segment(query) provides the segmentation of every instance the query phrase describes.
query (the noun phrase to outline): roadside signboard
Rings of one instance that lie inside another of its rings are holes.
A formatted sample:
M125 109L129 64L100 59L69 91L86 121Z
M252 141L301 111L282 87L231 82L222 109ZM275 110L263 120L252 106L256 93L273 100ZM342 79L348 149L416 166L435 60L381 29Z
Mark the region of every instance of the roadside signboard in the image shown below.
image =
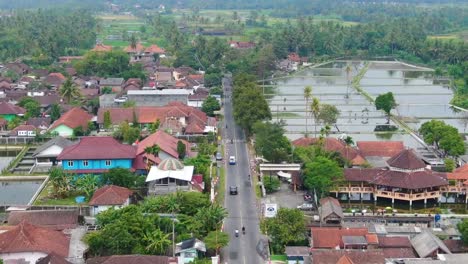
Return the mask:
M276 216L277 212L277 204L265 204L265 217L271 218Z

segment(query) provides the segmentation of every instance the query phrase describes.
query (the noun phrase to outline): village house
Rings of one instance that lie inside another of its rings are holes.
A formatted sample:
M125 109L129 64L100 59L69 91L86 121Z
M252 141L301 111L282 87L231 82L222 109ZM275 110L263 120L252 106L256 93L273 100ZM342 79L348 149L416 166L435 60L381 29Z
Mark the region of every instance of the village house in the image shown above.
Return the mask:
M98 109L97 122L100 128L104 128L104 113L109 112L112 125L117 126L123 122L127 122L132 123L136 120L138 122L139 126L146 129L159 120L160 124L160 129L167 131L171 134L184 134L197 135L206 134L210 132L216 132L216 119L212 117L208 117L205 113L198 109L179 102L171 102L163 107L146 107L124 108L102 108Z
M31 125L19 125L11 131L10 132L10 136L21 137L35 137L36 135L37 128Z
M193 154L190 150L190 145L187 141L173 137L162 130L159 130L145 138L141 141L136 144L136 156L133 167L138 171L144 174L149 171L152 165L156 165L160 164L162 160L169 158L179 159L179 154L177 150L177 145L179 141L185 145L186 149L186 156L192 158ZM151 147L156 145L159 147L159 152L155 155L151 153L146 153L146 148Z
M317 264L380 264L385 264L385 258L384 254L382 250L372 250L360 251L354 250L350 251L346 250L313 250L311 259L312 263Z
M310 245L311 249L360 249L358 250L378 248L378 235L369 233L368 228L359 228L315 227L311 227L311 234Z
M285 249L285 254L287 257L287 264L306 264L310 263L310 250L308 247L304 246L286 246Z
M61 165L57 159L57 158L64 149L74 144L75 143L60 136L57 136L40 146L34 151L32 155L35 160L35 167L44 167L49 168L56 165Z
M97 52L105 52L112 51L112 46L108 46L101 43L97 43L93 49L90 51Z
M337 197L344 195L351 199L352 195L356 195L361 199L369 200L372 196L375 202L379 198L383 198L390 199L393 204L396 200L407 201L411 206L414 201L424 201L426 204L428 199L440 199L442 193L440 188L448 185L446 174L433 171L419 158L413 150L406 149L386 161L387 166L376 168L349 168L345 169L344 177L347 183L340 186L335 190Z
M60 56L59 59L59 64L63 64L70 63L74 61L81 60L85 57L82 56Z
M255 48L255 43L251 42L239 41L229 41L229 45L231 48L238 49L250 49Z
M50 133L55 133L60 136L67 137L73 136L73 132L75 128L81 127L85 131L88 127L88 122L92 119L92 115L89 114L84 110L78 107L74 107L61 116L60 118L53 123L49 129Z
M70 239L61 232L47 228L36 226L24 221L7 231L0 234L0 259L7 263L13 263L34 264L40 259L45 257L50 254L55 254L62 258L67 258L69 254L69 249Z
M86 264L179 264L177 257L160 256L150 255L114 255L110 256L97 257L91 258L86 261Z
M70 210L41 210L11 211L8 216L8 224L13 226L18 225L25 221L33 225L45 228L61 231L67 229L72 229L77 227L78 223L79 211L72 209Z
M152 166L147 176L146 181L148 184L148 190L149 194L156 195L172 193L179 191L192 191L192 180L193 176L194 166L184 166L179 160L172 158L168 158L161 161L161 163L157 166Z
M118 93L122 91L122 86L124 82L124 79L122 78L102 78L104 79L100 79L100 80L98 83L100 87L101 90L106 87L112 88L111 89L113 93Z
M338 200L334 198L330 197L326 197L321 199L320 198L319 204L320 202L320 206L318 210L320 218L320 221L325 224L340 224L342 220L344 217L342 209L340 204Z
M43 83L55 89L57 89L66 81L66 77L61 73L60 73L54 72L56 73L51 73L44 79Z
M315 138L303 137L292 141L292 144L297 147L306 147L312 145L320 145L327 151L333 152L337 152L353 166L362 166L367 163L366 159L361 155L359 151L352 147L345 144L346 143L342 140L331 137L321 139L319 138Z
M119 143L118 141L111 137L83 137L78 143L67 147L61 152L57 158L57 160L62 162L63 169L69 172L80 174L101 174L113 168L119 168L132 169L133 160L135 159L135 149L133 146Z
M431 233L426 231L422 233L411 239L411 243L418 256L421 258L436 258L438 254L443 253L447 254L451 254L450 250L447 247L439 238Z
M185 240L181 242L176 244L176 247L175 252L177 256L180 256L179 263L190 263L194 261L195 259L199 257L199 254L202 254L206 252L206 247L204 242L195 238L190 238L192 239Z
M0 118L4 119L9 122L10 121L14 119L16 117L23 117L26 112L27 111L23 108L6 102L0 102Z
M17 75L22 76L29 73L31 70L31 68L26 64L19 62L16 62L12 63L8 63L4 64L4 66L7 71L11 71L16 73Z
M121 208L129 205L131 201L131 197L134 193L130 189L118 186L112 185L106 185L96 190L93 195L88 204L91 206L91 216L95 216L100 213L111 208Z
M147 90L144 86L142 90L128 90L127 95L128 100L135 102L137 106L162 106L166 105L171 102L178 101L187 104L190 92L183 89L174 89L152 90L154 89ZM114 106L114 101L110 106L109 103L103 102L105 105L101 104L101 107L105 107Z

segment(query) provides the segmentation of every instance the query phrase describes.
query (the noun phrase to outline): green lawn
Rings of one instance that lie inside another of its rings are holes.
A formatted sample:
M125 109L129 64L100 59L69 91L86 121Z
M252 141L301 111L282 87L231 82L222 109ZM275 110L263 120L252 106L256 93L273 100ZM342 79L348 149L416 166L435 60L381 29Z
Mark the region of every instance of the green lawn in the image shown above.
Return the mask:
M285 255L271 255L271 260L274 261L282 261L286 262L287 260L287 256Z

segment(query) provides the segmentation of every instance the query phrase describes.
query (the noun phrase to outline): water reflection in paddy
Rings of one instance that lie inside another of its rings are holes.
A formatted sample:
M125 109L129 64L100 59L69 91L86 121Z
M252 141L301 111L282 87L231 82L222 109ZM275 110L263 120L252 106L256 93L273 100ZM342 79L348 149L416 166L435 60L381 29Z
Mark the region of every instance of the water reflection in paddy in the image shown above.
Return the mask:
M346 65L351 64L351 78L357 74L364 66L364 62L356 62L336 61L299 72L297 76L293 76L275 81L277 86L273 91L275 95L268 97L273 116L284 120L291 139L297 138L305 133L305 102L303 94L304 86L312 85L312 95L318 98L322 103L333 104L342 112L337 124L338 130L334 127L331 131L336 134L345 133L352 136L356 140L383 140L372 133L377 125L386 124L386 119L382 112L376 110L374 105L352 88L348 87L349 79L345 70ZM443 85L435 85L433 80L434 72L430 69L415 66L396 62L371 62L366 73L360 82L361 88L374 98L380 94L388 92L393 92L399 105L394 113L408 121L410 126L416 129L424 122L432 118L441 118L463 131L463 119L466 115L452 110L449 103L453 95L452 91ZM397 134L387 140L403 140L407 146L417 147L418 143L409 135ZM314 129L313 122L311 118L308 122L308 130L310 134ZM349 98L345 98L348 93Z

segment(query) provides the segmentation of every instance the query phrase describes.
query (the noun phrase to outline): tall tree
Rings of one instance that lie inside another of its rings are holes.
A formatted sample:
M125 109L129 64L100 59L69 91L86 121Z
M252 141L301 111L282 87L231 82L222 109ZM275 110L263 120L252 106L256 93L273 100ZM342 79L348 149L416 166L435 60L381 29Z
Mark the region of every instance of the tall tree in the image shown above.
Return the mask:
M322 104L319 111L318 120L322 121L325 125L335 125L340 114L340 112L337 108L336 106L328 104Z
M343 179L343 170L336 161L330 159L325 157L318 157L312 161L305 164L304 173L304 184L310 191L315 190L318 194L319 198L320 197L326 196L331 189L339 184Z
M286 245L299 243L305 241L307 232L306 227L306 221L303 212L297 209L280 208L277 213L275 217L271 218L267 218L261 222L261 229L263 233L269 236L273 249L273 253L279 253L283 252Z
M317 125L319 120L320 110L320 102L317 97L313 97L312 100L312 102L310 108L311 113L314 118L314 137L318 136L317 135Z
M215 97L211 96L209 96L203 101L201 110L207 114L209 116L214 116L214 112L217 111L221 109L221 107L218 101Z
M392 92L387 92L389 93L382 94L376 97L375 104L377 110L383 110L385 113L387 117L387 124L391 123L390 122L390 117L392 108L393 109L397 106Z
M60 118L61 114L61 110L59 105L57 104L52 104L51 109L50 118L51 116L51 121L53 122L58 119Z
M69 103L73 100L71 99L77 99L81 97L81 94L79 88L75 85L70 77L68 78L67 78L65 82L64 82L59 90L60 95L64 98L67 103Z
M187 148L185 144L181 141L179 140L177 143L177 150L179 159L181 159L185 158L186 154L186 150Z
M105 129L109 129L112 125L112 122L110 112L109 110L108 110L104 112L104 117L103 124Z
M255 135L255 148L257 153L261 153L262 156L269 161L275 163L279 163L284 161L288 161L289 154L291 153L291 144L286 136L284 136L284 131L283 124L279 123L261 122L257 122L253 127L253 131Z
M308 86L304 87L304 91L305 107L305 129L306 127L305 133L305 137L308 137L308 122L309 110L308 112L309 106L309 100L311 99L312 95L312 88L309 84Z

